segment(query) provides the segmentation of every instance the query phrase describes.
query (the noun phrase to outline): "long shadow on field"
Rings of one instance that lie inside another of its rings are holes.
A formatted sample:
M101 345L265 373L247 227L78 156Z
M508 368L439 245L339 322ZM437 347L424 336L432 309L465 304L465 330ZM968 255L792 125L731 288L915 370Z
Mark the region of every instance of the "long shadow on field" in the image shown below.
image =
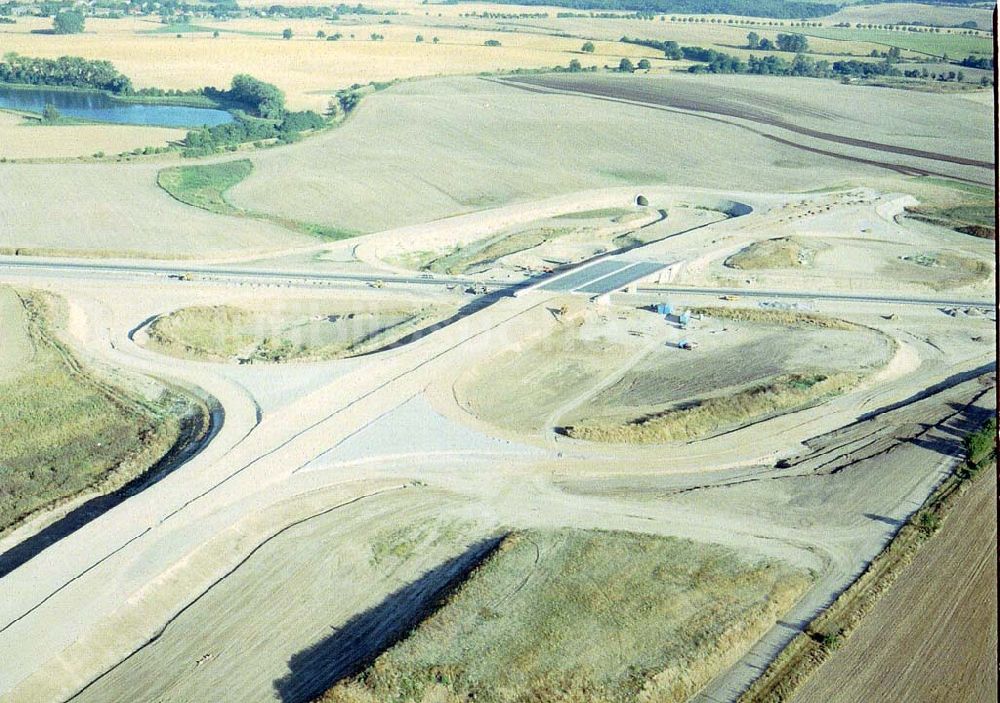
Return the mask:
M980 429L996 413L992 409L971 404L967 406L952 402L947 405L956 413L946 421L930 428L936 430L936 436L929 436L930 432L922 432L908 441L918 446L949 456L963 456L965 438L970 434Z
M0 579L39 554L53 544L83 527L109 510L156 483L199 453L217 433L221 427L224 415L221 407L213 402L209 407L208 415L197 413L182 418L179 439L170 450L145 472L113 492L91 498L43 529L0 554Z
M905 399L863 414L854 422L844 428L855 426L881 415L906 406L939 393L952 387L986 374L997 370L997 361L992 361L970 370L954 374L942 381L916 393Z
M419 622L435 610L446 596L460 584L472 569L493 553L502 540L502 535L476 542L462 554L443 563L389 596L377 606L352 618L328 637L291 657L288 664L290 671L287 675L274 681L275 692L283 703L298 703L313 700L338 681L358 673L386 649L405 637Z

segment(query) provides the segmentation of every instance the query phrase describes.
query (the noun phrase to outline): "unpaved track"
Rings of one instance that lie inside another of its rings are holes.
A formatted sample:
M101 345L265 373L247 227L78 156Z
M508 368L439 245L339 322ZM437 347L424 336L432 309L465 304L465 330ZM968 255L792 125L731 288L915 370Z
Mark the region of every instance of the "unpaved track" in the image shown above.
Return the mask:
M912 564L907 567L849 639L805 684L793 699L794 703L817 703L836 700L861 700L891 702L949 703L955 701L991 701L997 699L997 570L996 475L992 471L978 480L958 502L939 533L921 548Z

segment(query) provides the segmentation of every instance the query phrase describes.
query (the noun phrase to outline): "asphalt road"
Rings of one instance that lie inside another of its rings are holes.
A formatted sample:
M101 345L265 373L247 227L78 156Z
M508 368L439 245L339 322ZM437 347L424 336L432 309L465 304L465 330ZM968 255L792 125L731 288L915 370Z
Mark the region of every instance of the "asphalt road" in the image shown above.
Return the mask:
M125 275L150 276L175 279L180 284L188 283L180 277L191 276L196 280L224 281L240 284L317 285L335 283L374 284L380 281L387 285L474 286L487 285L493 292L500 288L511 292L538 283L539 278L513 283L504 281L486 282L470 278L438 275L405 276L377 274L261 269L218 266L184 266L144 262L126 263L15 257L0 257L0 271L33 272L96 278ZM785 291L683 286L658 286L654 288L639 288L639 293L649 295L676 295L691 294L723 296L730 295L745 298L808 301L830 301L952 307L995 307L995 300L910 297L804 291Z
M172 278L184 283L181 277L192 276L198 279L220 280L233 280L244 283L263 282L276 282L291 283L295 282L314 283L337 282L374 283L380 280L386 283L436 285L471 285L477 282L472 279L440 276L403 276L284 270L194 265L186 266L152 263L128 263L48 259L6 256L0 258L0 271L7 270L35 271L54 273L75 273L97 277L104 275L135 274Z

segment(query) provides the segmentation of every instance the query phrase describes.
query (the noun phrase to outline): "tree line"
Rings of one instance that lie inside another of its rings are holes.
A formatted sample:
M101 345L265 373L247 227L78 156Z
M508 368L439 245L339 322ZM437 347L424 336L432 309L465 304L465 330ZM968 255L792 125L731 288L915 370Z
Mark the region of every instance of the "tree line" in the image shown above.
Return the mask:
M66 56L55 59L33 58L10 53L0 63L0 82L8 83L102 90L119 95L130 95L133 91L132 81L117 70L111 62L103 60L94 60Z
M581 10L613 10L662 14L671 12L679 13L721 14L794 19L829 16L841 8L839 4L796 0L497 0L497 4L506 4L566 7Z
M870 78L884 76L903 76L911 78L934 78L962 82L965 76L960 70L934 76L927 69L902 71L896 66L901 60L901 50L895 46L885 52L872 51L872 57L881 57L883 61L873 62L852 60L814 60L804 55L809 49L807 37L797 34L778 34L774 43L753 31L747 35L749 49L786 51L797 54L791 61L779 56L770 55L762 57L752 55L745 61L736 56L712 49L695 46L681 46L675 41L621 37L620 42L649 47L663 52L668 60L686 59L697 63L687 70L692 73L728 73L766 75L782 75L827 78ZM993 58L970 56L957 63L965 67L993 69ZM627 71L624 59L620 71ZM583 50L588 51L586 43Z
M237 145L248 142L261 142L265 140L277 139L281 143L289 143L299 140L301 132L323 128L327 123L323 117L312 111L286 112L280 121L251 118L239 115L231 122L188 132L183 142L184 148L181 154L188 157L209 155L225 148L235 150Z
M809 49L805 36L778 34L776 48L784 47L784 51L799 51L792 61L773 55L758 57L752 55L745 61L736 56L713 49L695 46L681 46L675 41L668 40L664 41L622 37L621 42L650 47L664 52L665 58L673 60L683 59L697 63L687 70L692 73L726 73L768 75L783 75L813 77L869 77L879 75L902 75L889 58L881 62L841 61L814 60L800 53ZM757 48L764 49L763 41L758 38Z

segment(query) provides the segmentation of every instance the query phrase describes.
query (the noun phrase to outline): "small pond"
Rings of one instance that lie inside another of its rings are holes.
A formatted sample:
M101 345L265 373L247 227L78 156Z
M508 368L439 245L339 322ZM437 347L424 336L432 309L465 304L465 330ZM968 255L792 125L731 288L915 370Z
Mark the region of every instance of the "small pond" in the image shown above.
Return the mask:
M52 104L62 116L110 123L192 128L217 125L232 121L230 113L216 109L157 104L136 104L120 101L104 93L87 91L62 90L45 87L14 88L0 85L0 108L6 108L40 113L46 104Z

